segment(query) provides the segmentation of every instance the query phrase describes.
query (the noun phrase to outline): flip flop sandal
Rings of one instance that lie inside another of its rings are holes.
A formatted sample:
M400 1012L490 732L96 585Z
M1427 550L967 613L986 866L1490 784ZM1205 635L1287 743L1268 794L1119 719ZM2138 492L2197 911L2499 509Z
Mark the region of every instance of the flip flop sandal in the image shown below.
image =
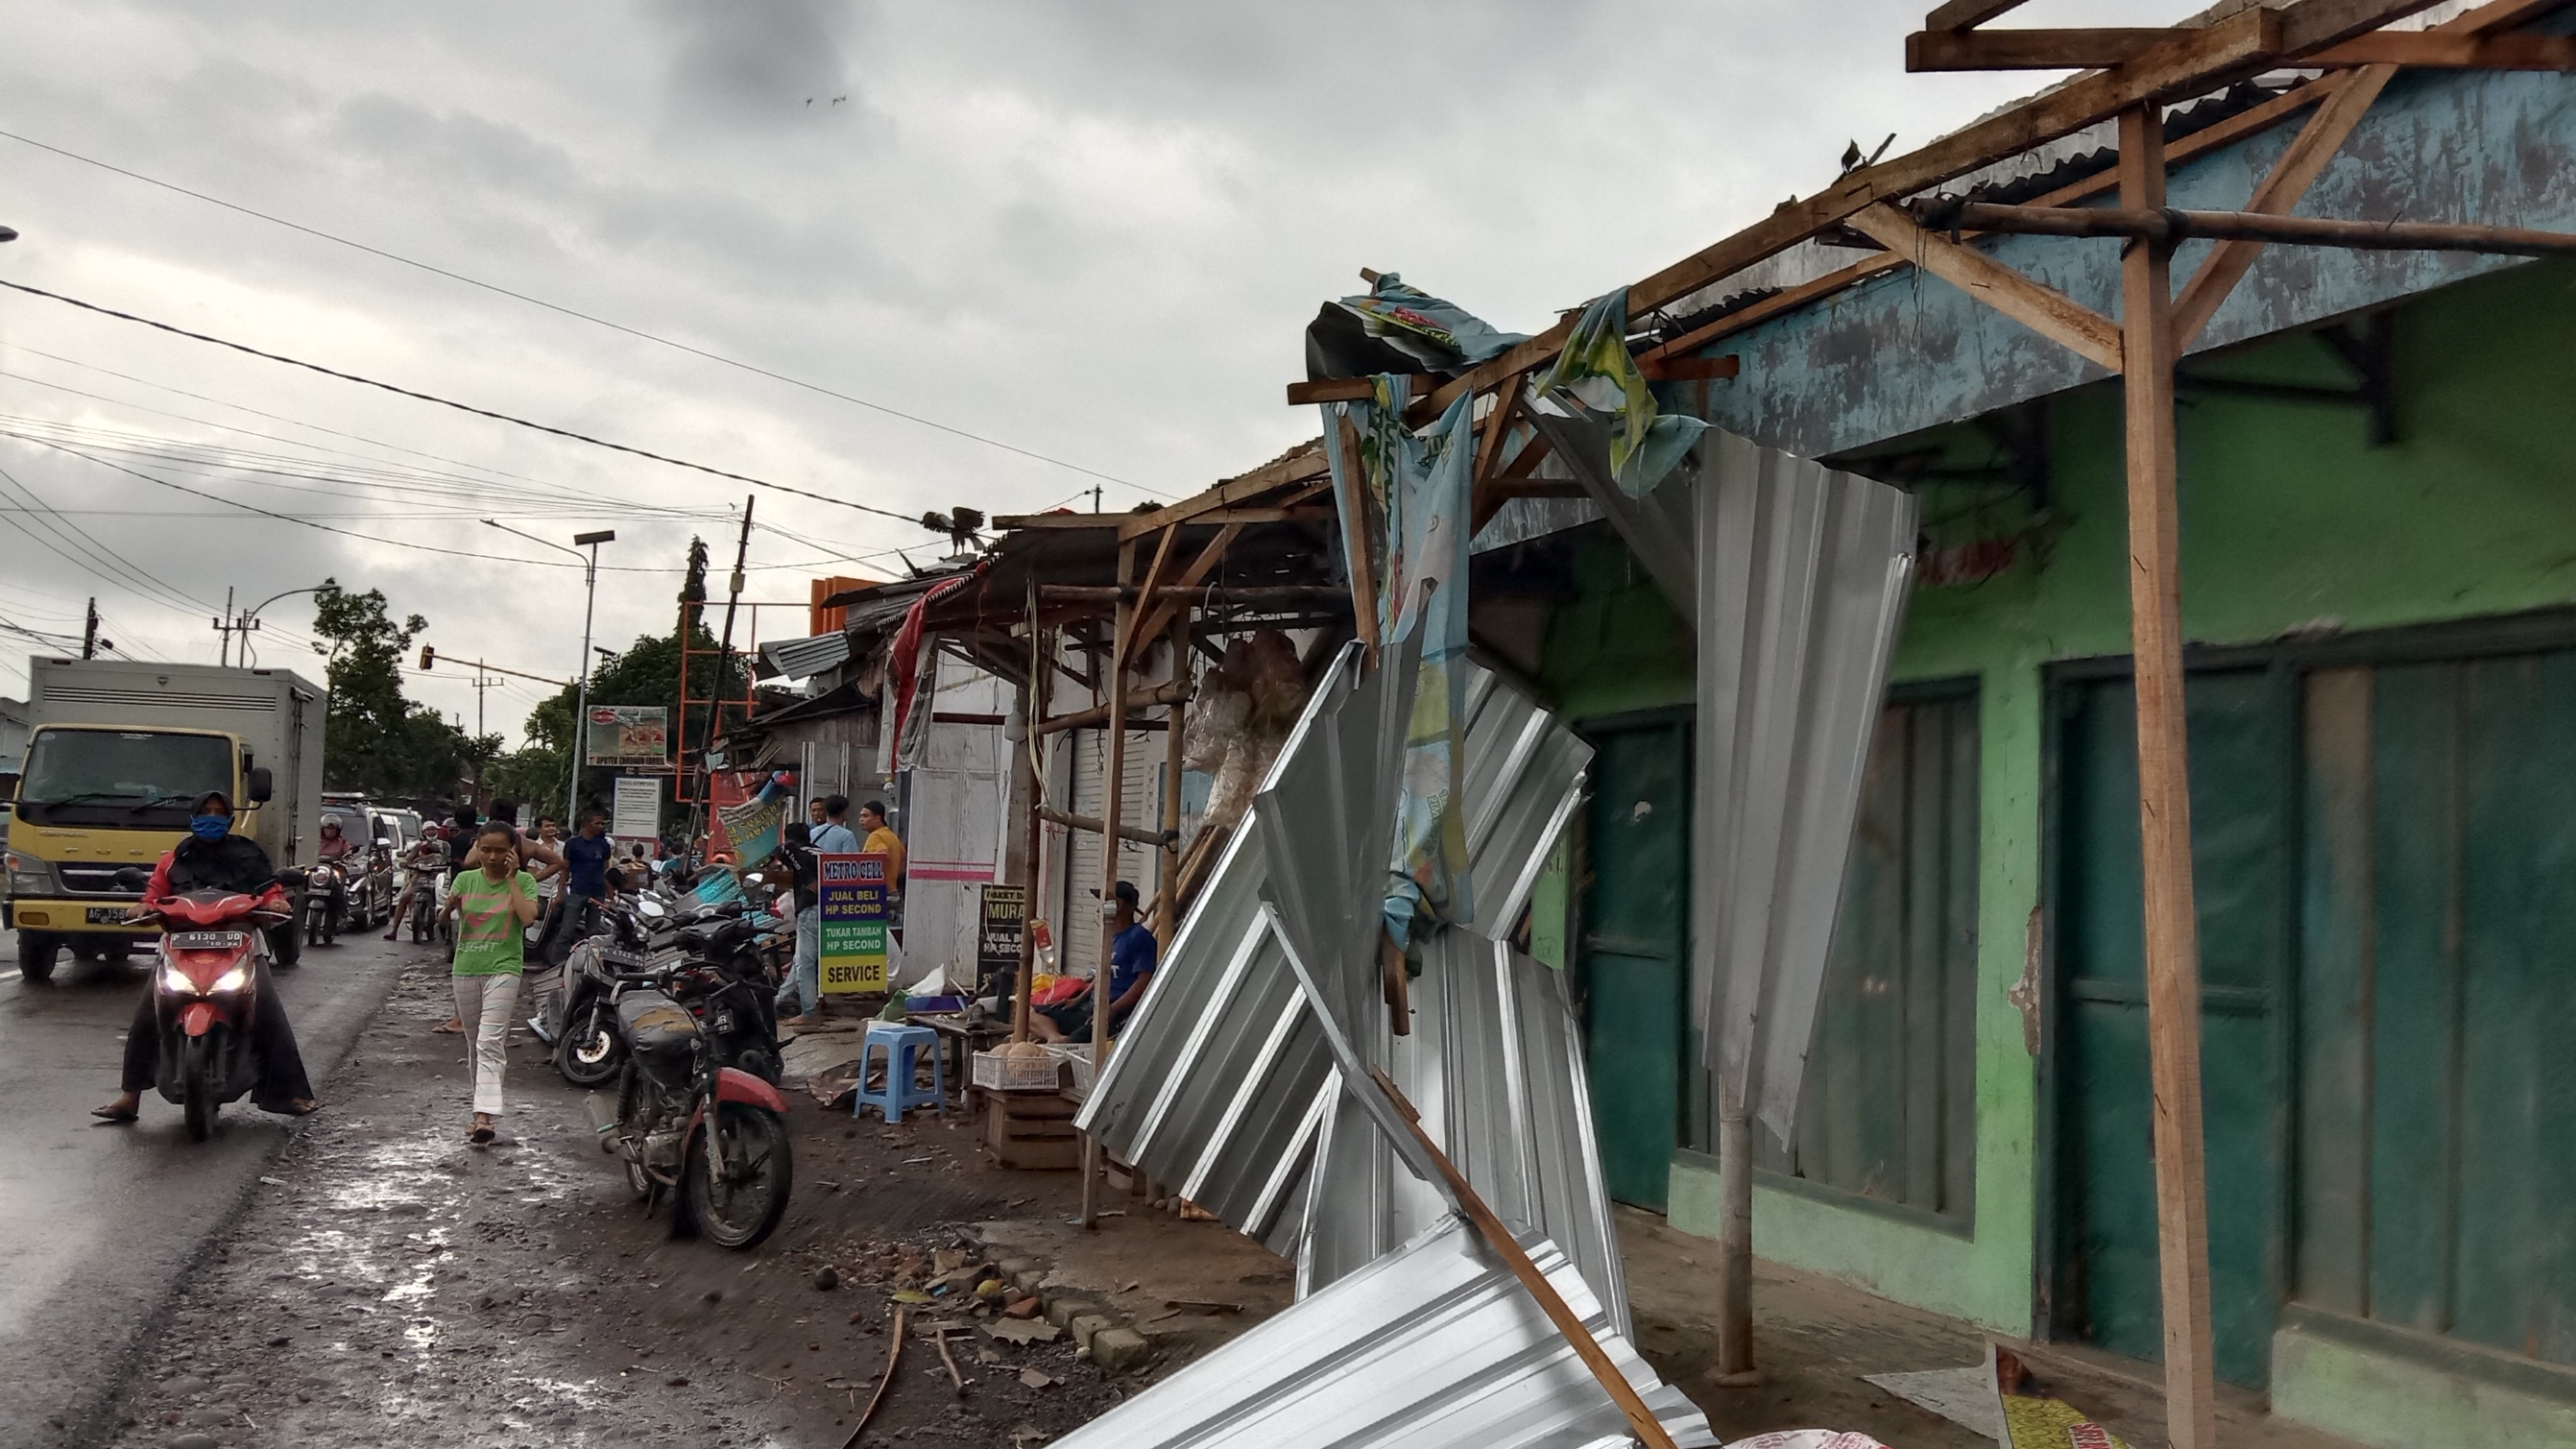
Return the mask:
M139 1118L139 1110L120 1110L109 1107L92 1109L90 1115L104 1123L121 1125L135 1123Z
M497 1133L493 1127L486 1125L471 1128L466 1136L470 1145L483 1146L489 1145L496 1139Z
M464 1030L462 1026L454 1023L444 1023L432 1029L432 1034L464 1035Z

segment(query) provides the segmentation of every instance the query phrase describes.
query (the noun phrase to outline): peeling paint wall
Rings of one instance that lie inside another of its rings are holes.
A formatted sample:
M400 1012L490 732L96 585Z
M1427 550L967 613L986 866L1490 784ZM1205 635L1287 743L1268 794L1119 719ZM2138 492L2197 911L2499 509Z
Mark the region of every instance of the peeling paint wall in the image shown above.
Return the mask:
M1905 268L1725 340L1714 349L1743 357L1739 379L1705 385L1707 416L1725 428L1792 452L1820 457L1953 422L2102 377L2104 372L1939 280ZM2393 81L2309 192L2300 214L2371 220L2446 220L2576 231L2576 86L2552 72L2408 72ZM2208 326L2194 351L2206 351L2380 305L2471 277L2525 264L2505 257L2269 246ZM1995 258L2109 316L2119 315L2119 241L2010 236L1982 244ZM2175 168L2169 204L2184 209L2237 210L2296 132L2293 122ZM2195 241L2177 253L2174 276L2187 277L2210 245Z
M2361 411L2217 396L2187 403L2180 416L2183 618L2191 641L2250 644L2296 630L2376 628L2576 604L2576 262L2518 267L2420 298L2398 309L2395 327L2398 442L2370 448ZM2029 1331L2040 1214L2036 1074L2012 990L2024 974L2028 918L2041 899L2043 665L2128 650L2120 400L2108 384L2083 388L2051 403L2055 505L2065 524L2050 550L1976 586L1917 590L1896 661L1900 681L1975 675L1981 684L1980 892L1975 1074L1978 1122L1974 1233L1966 1237L1767 1188L1757 1196L1757 1251L2009 1332ZM1689 701L1689 648L1660 597L1612 540L1585 544L1574 599L1552 621L1541 682L1576 720ZM2239 377L2317 382L2335 368L2321 342L2292 335L2209 362ZM1715 1232L1715 1175L1685 1159L1672 1168L1672 1221L1689 1231Z

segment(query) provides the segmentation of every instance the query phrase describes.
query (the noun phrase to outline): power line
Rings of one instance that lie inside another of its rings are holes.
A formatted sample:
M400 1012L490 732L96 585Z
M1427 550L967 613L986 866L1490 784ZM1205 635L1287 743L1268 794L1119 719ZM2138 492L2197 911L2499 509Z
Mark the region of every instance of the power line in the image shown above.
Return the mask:
M223 339L2 278L1 287L273 361L489 419L754 486L913 523L918 517L769 481L544 424Z
M1133 489L1157 500L1161 496L1129 480L797 378L695 346L622 324L184 187L1 129L0 136L159 188L566 316L955 436Z

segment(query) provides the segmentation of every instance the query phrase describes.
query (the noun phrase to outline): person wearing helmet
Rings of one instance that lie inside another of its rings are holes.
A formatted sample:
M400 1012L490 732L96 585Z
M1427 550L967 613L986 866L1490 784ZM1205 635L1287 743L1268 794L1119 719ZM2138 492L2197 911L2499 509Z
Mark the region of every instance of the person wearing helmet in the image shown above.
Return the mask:
M281 908L285 899L269 856L252 838L230 833L233 813L229 797L219 790L202 795L192 808L189 835L159 860L143 897L146 904L189 891L216 890L264 896ZM264 964L257 973L251 1033L257 1076L251 1099L261 1110L288 1116L305 1116L317 1107L283 1002ZM110 1124L137 1121L142 1093L154 1085L158 1070L159 1040L152 989L148 984L126 1034L119 1095L90 1114Z

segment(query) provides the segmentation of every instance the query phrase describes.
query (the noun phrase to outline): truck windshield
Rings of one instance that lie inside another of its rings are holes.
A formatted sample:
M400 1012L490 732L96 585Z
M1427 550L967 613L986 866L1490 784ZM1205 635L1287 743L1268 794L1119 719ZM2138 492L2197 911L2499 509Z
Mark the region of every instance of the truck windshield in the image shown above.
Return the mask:
M51 728L38 731L30 745L19 793L19 815L34 824L131 826L155 829L184 829L192 803L206 791L233 789L233 745L223 737L139 730Z

